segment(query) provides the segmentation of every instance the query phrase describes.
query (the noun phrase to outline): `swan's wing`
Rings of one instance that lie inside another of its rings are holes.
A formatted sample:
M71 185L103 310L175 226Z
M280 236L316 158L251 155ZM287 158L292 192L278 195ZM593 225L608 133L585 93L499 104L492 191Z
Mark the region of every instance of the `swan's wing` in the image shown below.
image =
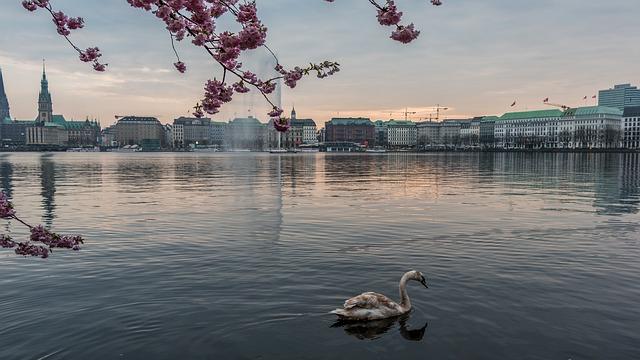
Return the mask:
M366 292L362 294L349 299L345 301L344 306L345 309L361 308L364 309L374 309L382 307L391 308L397 307L395 303L384 295L372 292Z

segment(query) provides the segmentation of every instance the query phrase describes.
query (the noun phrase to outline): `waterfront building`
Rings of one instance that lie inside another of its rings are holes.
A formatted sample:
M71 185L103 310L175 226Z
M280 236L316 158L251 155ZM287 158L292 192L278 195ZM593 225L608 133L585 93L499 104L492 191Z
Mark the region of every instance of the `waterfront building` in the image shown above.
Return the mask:
M375 130L375 137L376 145L379 146L385 147L389 144L388 143L387 122L386 122L382 120L378 120L374 122Z
M352 142L367 146L371 146L375 145L375 127L369 118L333 118L325 124L325 130L326 142Z
M325 128L321 128L317 133L317 140L320 144L321 143L325 142L326 138L326 130Z
M213 145L222 146L224 142L225 136L225 132L227 127L227 123L221 122L211 121L209 127L209 144Z
M317 128L315 121L312 119L298 119L296 112L295 107L291 110L291 128L287 133L291 131L296 134L289 136L292 140L292 142L298 146L302 144L314 144L318 142L316 134Z
M440 143L450 146L452 145L455 146L459 145L461 140L460 133L463 123L467 123L469 121L466 119L459 120L453 119L445 120L442 122L442 126L440 130Z
M623 131L622 140L622 147L629 149L640 149L640 106L635 106L631 107L626 107L623 114L622 133Z
M472 119L460 121L460 140L463 145L468 146L478 146L480 138L480 126L482 117L477 117Z
M296 148L304 143L304 127L303 121L296 119L291 119L289 129L285 132L281 134L281 147L288 148Z
M439 144L440 138L440 131L441 123L432 121L422 122L416 125L417 131L417 141L419 146L434 145Z
M97 121L87 119L83 121L67 121L63 115L53 115L52 95L49 91L46 70L43 63L43 69L41 81L41 86L38 99L38 113L34 121L22 121L6 118L3 122L0 130L3 144L11 146L20 146L24 145L37 146L79 146L94 146L98 144L100 133L100 126Z
M174 140L174 128L172 124L164 124L163 127L164 133L164 137L165 141L164 142L166 147L172 149L175 147Z
M165 146L165 134L164 127L156 117L150 117L126 116L119 119L114 126L115 140L119 146L134 145L144 146L145 144L149 148L154 149Z
M634 106L640 106L640 89L630 84L619 84L621 85L616 85L612 88L605 90L600 90L599 93L598 105L604 107L613 107L623 111L625 107Z
M99 144L101 127L99 123L95 120L89 120L88 118L83 121L66 121L62 115L53 115L53 123L60 125L63 129L67 131L67 145L77 147L85 147L96 146Z
M496 116L485 116L480 118L480 145L485 148L493 148L495 145L495 123L499 118Z
M498 147L509 149L567 148L616 148L620 146L620 139L622 127L622 111L616 108L595 106L593 107L583 107L564 111L556 110L543 110L506 113L495 121L494 136Z
M267 142L267 124L263 124L257 119L252 116L245 118L236 118L230 121L225 131L225 146L230 149L236 149L260 151L265 150Z
M38 103L38 116L36 121L40 126L48 122L52 122L53 118L52 100L48 88L48 81L46 76L46 72L44 62L43 63L43 69L41 83L41 89L39 94Z
M181 117L174 120L173 125L173 146L177 148L186 148L192 145L210 145L210 130L211 118L197 118Z
M416 123L409 121L390 120L386 123L387 133L387 142L389 147L415 147L417 144L417 128Z
M26 140L27 128L34 125L36 121L22 120L12 120L8 118L5 118L0 127L0 134L2 138L2 145L9 146L23 146L26 144Z
M57 147L66 145L69 139L67 134L69 134L63 126L53 122L47 122L43 123L39 123L35 126L26 127L26 145L35 146L45 146L50 147L52 146Z
M115 147L117 146L115 125L113 125L106 128L101 131L101 137L100 144L103 146L111 147Z
M8 99L6 94L5 91L2 73L2 69L0 67L0 121L4 121L6 119L11 119L10 110Z

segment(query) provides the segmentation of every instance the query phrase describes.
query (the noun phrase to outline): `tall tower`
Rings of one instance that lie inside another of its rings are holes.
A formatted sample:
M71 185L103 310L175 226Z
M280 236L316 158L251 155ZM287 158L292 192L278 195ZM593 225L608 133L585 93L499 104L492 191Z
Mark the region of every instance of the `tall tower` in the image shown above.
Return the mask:
M10 118L10 110L8 100L5 91L4 87L2 74L2 70L0 68L0 121L4 120L6 118Z
M46 76L45 64L43 59L43 70L41 84L41 88L39 96L38 105L38 115L37 122L41 124L52 121L52 103L51 96L48 89L48 82Z
M296 115L295 106L294 106L291 112L291 118L292 120L296 120Z

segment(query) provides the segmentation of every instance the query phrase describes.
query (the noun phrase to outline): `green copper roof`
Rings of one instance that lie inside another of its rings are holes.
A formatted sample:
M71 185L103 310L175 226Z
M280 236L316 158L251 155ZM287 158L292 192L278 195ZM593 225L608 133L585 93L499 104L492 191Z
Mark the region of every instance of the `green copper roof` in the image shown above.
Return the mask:
M249 118L236 118L230 121L229 125L264 125L258 119L251 117Z
M51 122L59 124L64 124L66 121L63 115L52 115L52 120Z
M496 121L500 119L498 116L485 116L481 118L481 121Z
M369 118L332 118L327 124L336 125L373 125L373 124Z
M411 121L395 120L391 120L387 122L387 126L416 126L416 124L415 123Z
M617 108L600 106L593 106L591 107L582 107L575 109L575 116L588 116L600 114L623 116L623 111Z
M565 114L563 112L557 109L553 109L551 110L540 110L520 112L516 112L506 113L499 118L499 120L527 119L546 118L561 117Z

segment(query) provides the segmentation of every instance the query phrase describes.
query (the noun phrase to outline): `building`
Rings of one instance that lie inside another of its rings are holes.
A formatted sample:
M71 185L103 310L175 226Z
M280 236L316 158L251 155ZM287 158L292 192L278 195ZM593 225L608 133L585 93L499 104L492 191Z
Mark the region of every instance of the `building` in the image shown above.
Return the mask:
M0 133L2 140L2 146L23 146L26 144L26 140L27 128L35 125L35 121L12 120L6 117L0 126Z
M325 128L321 128L317 133L317 141L320 143L322 143L326 141L326 130Z
M482 117L477 117L472 119L466 120L460 122L460 140L463 145L468 146L478 146L480 143L480 129L481 121Z
M302 132L302 137L301 139L303 144L313 144L317 143L317 125L313 119L298 119L294 106L291 113L291 127L297 127L301 128Z
M630 107L626 107L623 114L622 133L622 147L629 149L640 149L640 106L634 106Z
M27 127L26 131L26 145L33 146L60 147L64 146L69 142L68 133L62 125L52 122L46 122L43 124L38 123L36 126Z
M211 121L209 127L209 144L212 145L222 146L224 144L226 128L228 123L222 122Z
M46 72L44 62L43 63L43 69L41 83L41 89L39 94L38 103L38 115L35 122L39 125L42 125L48 122L53 122L53 114L51 94L49 93L48 86L48 81L46 76Z
M510 149L569 148L619 148L622 129L622 111L616 108L595 106L564 110L544 110L506 113L495 121L494 134L497 147Z
M52 122L62 126L67 132L67 145L75 147L91 147L99 145L100 141L101 125L95 120L91 120L87 119L83 121L66 121L62 115L53 115L53 120Z
M156 117L149 117L127 116L119 119L114 126L115 140L118 146L135 145L144 146L143 143L155 148L158 146L165 147L165 134L164 127Z
M164 124L163 126L165 142L165 146L168 148L174 148L174 129L172 124Z
M4 120L5 119L11 119L9 104L8 99L6 95L4 85L2 73L2 71L0 68L0 122Z
M480 118L480 140L479 138L480 145L484 148L491 148L495 147L495 124L499 117L495 116L485 116Z
M437 122L429 121L427 122L421 122L416 125L417 131L417 141L419 146L428 146L440 144L440 131L441 123Z
M38 99L38 113L34 121L22 121L5 118L0 129L2 136L2 144L10 146L55 146L59 147L66 146L97 146L100 136L100 126L97 121L90 121L87 117L86 121L67 121L63 115L53 115L52 96L49 91L46 70L43 63L43 69L41 81L41 86Z
M634 106L640 106L640 90L636 87L629 84L619 84L621 85L616 85L611 89L599 91L598 105L602 107L610 107L617 108L623 111L625 107Z
M211 118L195 118L181 117L174 120L173 125L173 146L177 148L186 148L195 145L210 145L210 130Z
M360 144L366 146L371 146L375 145L375 127L369 118L333 118L325 124L325 142L351 142Z
M387 142L389 147L404 148L417 146L417 128L416 123L409 121L390 120L386 123L387 133Z
M374 122L375 130L375 141L377 146L385 147L389 144L388 143L387 122L386 122L382 120L378 120Z
M446 145L451 146L451 145L455 146L460 145L461 139L460 132L463 124L468 122L467 118L462 120L445 120L442 122L442 126L440 130L440 143Z
M117 147L116 134L115 124L106 128L101 131L101 138L100 143L102 146L113 147Z
M267 143L267 124L263 124L257 119L251 116L244 118L236 118L230 121L225 131L225 146L230 149L236 149L260 151L265 150Z
M289 129L285 132L281 134L281 146L285 148L296 148L303 144L304 144L304 121L296 119L291 119Z

